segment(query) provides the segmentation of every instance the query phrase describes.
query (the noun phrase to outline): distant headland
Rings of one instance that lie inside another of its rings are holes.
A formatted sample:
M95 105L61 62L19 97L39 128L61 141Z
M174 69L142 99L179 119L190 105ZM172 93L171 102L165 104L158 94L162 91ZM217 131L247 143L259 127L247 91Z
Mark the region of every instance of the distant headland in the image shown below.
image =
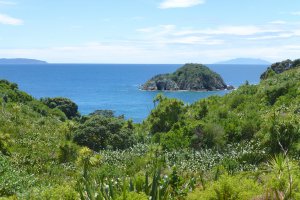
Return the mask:
M226 60L228 61L223 61L215 63L216 64L237 64L254 65L270 65L271 63L265 60L256 58L234 58L236 59Z
M140 87L143 90L154 91L159 90L180 91L178 90L197 91L211 91L218 90L233 89L233 86L227 86L220 75L214 72L204 65L191 63L190 64L186 64L177 70L173 73L169 74L163 74L157 75L153 77Z
M47 62L45 61L33 59L21 58L0 58L0 64L47 64Z

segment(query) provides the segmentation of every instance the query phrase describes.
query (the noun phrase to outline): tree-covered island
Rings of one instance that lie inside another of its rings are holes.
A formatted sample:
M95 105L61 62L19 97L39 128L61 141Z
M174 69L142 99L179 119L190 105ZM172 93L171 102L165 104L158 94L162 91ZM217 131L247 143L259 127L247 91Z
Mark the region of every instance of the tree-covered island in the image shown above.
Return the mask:
M142 90L151 90L149 91L158 90L166 90L175 91L179 90L198 91L209 91L216 90L233 89L233 86L227 86L220 75L215 72L211 70L206 66L201 64L197 64L189 63L191 64L186 64L178 69L174 73L157 75L152 78L145 83L141 87Z

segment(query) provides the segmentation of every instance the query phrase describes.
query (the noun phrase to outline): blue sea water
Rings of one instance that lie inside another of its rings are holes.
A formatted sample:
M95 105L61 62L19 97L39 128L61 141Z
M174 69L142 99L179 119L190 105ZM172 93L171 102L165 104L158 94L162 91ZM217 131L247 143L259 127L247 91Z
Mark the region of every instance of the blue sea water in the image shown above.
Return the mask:
M173 72L182 65L180 64L83 64L46 64L42 65L36 64L34 65L0 65L0 79L5 79L17 83L20 89L25 91L37 98L46 97L57 97L59 96L71 98L79 107L80 114L87 114L99 109L109 109L114 111L118 115L124 114L126 118L131 118L136 122L140 122L147 117L154 105L152 100L159 93L151 91L140 91L138 87L153 76L159 74ZM257 84L261 73L266 70L267 66L263 65L207 65L213 70L221 75L226 83L238 87L247 80L252 84ZM211 95L224 95L227 91L201 92L191 92L183 91L181 92L163 92L167 96L181 99L188 104Z

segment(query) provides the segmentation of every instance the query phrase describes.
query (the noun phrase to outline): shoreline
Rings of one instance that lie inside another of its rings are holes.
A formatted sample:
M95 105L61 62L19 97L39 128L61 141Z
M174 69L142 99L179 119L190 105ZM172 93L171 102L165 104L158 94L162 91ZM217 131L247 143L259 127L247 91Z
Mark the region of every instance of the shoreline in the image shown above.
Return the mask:
M147 90L141 89L139 88L138 90L146 92L212 92L227 91L232 91L238 89L236 88L230 90L226 89L220 90L222 89L214 90Z

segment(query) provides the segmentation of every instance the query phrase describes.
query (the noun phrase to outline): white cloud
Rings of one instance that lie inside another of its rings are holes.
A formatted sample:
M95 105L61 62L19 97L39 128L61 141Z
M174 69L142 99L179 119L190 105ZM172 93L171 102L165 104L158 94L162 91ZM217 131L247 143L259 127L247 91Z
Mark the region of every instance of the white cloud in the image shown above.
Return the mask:
M0 14L0 24L11 25L22 25L23 23L24 22L20 19L14 18L10 16L4 14Z
M51 48L15 49L0 49L0 55L3 57L30 57L50 61L48 62L97 63L181 63L191 62L212 63L218 60L225 60L231 57L256 57L272 61L275 61L287 58L293 59L299 57L300 53L299 36L300 38L300 23L295 23L287 22L287 24L266 22L266 24L257 26L251 25L244 25L238 26L234 25L214 26L191 28L182 27L169 24L142 28L136 30L137 34L125 40L99 41L69 46L59 46Z
M294 30L284 30L280 32L274 34L266 35L261 35L253 37L247 38L250 40L264 40L281 39L286 39L294 37L299 37L300 35L300 30L296 30L298 29Z
M249 40L267 40L276 39L289 38L295 36L294 34L288 33L281 33L283 34L273 35L268 35L253 37L247 39Z
M213 63L219 60L225 60L231 57L256 57L272 61L282 60L288 58L295 59L299 57L300 51L300 45L287 45L283 46L279 44L275 44L274 46L243 46L230 48L224 47L214 49L189 47L184 49L178 48L156 48L152 46L150 49L142 45L138 45L129 43L120 44L96 43L84 44L84 45L47 48L21 49L0 49L0 54L4 57L10 58L19 57L29 57L44 60L51 62L74 63L153 63L183 63L190 62Z
M261 28L261 27L250 25L246 26L222 26L214 28L197 30L185 30L174 33L176 35L183 35L196 34L215 35L229 35L244 36L253 35L261 33L274 32L280 32L280 30L278 29Z
M279 25L287 24L287 22L283 20L277 20L269 22L270 24L274 24Z
M191 36L187 36L189 37L184 37L168 40L165 41L165 43L170 44L178 44L195 45L219 45L224 43L224 41L222 40L217 39L213 39L209 37L205 37Z
M159 6L159 8L163 9L176 8L183 8L195 6L200 4L204 4L206 2L203 0L164 0Z
M200 36L198 35L205 36L223 36L221 35L228 36L248 36L260 34L268 34L281 33L282 31L281 29L255 26L251 25L245 26L222 26L213 28L201 29L187 29L183 28L183 29L178 28L174 25L159 25L161 26L153 27L148 27L139 29L136 31L148 34L159 35L163 35L168 34L172 36L178 37L183 36L193 36L195 35Z
M139 32L143 34L143 40L148 42L152 44L161 45L219 45L224 43L224 41L220 39L215 39L208 35L204 35L182 34L178 33L180 32L175 25L160 25L156 27L149 27L138 29L136 30Z

